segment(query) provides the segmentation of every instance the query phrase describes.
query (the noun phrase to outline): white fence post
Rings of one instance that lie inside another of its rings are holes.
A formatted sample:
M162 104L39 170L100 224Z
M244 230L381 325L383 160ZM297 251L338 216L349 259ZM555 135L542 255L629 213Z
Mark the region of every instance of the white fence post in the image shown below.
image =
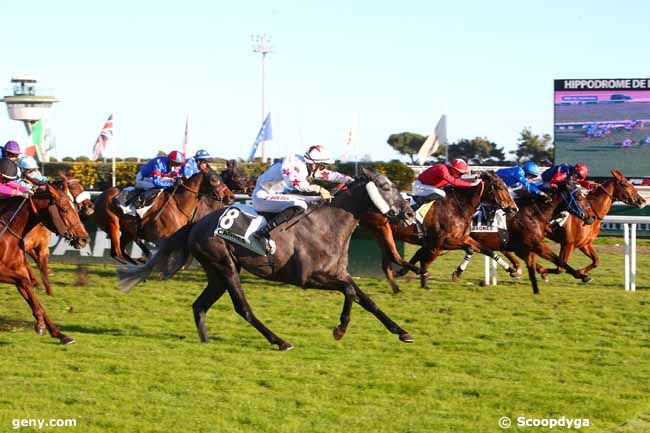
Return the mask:
M497 285L497 263L495 260L491 259L489 260L491 265L490 270L491 270L490 281L491 285Z
M629 227L627 223L623 223L624 241L624 287L626 291L630 291L630 283L629 279L630 273L630 252L629 231Z
M631 249L630 270L630 291L636 291L636 234L637 224L631 224L631 240L630 245Z
M490 284L490 260L492 259L487 256L484 256L484 282L485 286L491 285Z

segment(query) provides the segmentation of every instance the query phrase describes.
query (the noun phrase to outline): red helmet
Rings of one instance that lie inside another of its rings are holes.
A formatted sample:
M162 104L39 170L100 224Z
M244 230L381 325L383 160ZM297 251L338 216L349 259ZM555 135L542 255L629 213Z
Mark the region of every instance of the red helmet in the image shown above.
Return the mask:
M168 156L168 159L169 163L183 164L184 160L183 154L179 151L173 150L175 151L170 152Z
M469 168L467 164L463 159L457 158L457 159L452 160L451 167L457 171L462 174L465 174L469 172Z
M588 174L588 169L586 165L582 163L577 163L574 167L576 176L580 179L586 179Z

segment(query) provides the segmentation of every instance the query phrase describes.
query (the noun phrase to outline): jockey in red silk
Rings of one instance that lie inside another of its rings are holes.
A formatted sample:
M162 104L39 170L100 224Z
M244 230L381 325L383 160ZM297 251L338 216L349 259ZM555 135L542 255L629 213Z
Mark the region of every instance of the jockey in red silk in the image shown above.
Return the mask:
M575 181L583 187L589 189L593 187L592 183L587 180L588 170L587 166L581 162L574 165L566 164L562 164L556 165L543 172L541 176L544 181L544 186L547 188L554 187L558 184L570 181Z
M136 188L147 190L154 188L166 188L174 185L177 179L181 174L180 170L181 166L185 161L181 152L177 151L173 151L167 156L157 157L151 160L141 167L136 177Z
M463 174L467 174L469 170L467 163L461 159L455 159L451 164L441 163L433 165L419 175L413 185L413 195L420 197L427 197L431 199L437 199L445 197L446 193L442 188L448 185L465 188L476 186L481 182L478 179L472 182L465 181L460 178Z

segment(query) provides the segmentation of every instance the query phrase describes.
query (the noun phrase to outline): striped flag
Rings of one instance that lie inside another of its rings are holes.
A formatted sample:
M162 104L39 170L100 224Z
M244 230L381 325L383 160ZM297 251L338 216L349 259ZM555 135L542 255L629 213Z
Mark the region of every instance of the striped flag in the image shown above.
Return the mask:
M96 160L104 155L105 153L108 141L113 137L114 133L113 126L114 128L114 113L109 116L107 120L104 124L100 133L95 143L93 151L93 155L92 160Z

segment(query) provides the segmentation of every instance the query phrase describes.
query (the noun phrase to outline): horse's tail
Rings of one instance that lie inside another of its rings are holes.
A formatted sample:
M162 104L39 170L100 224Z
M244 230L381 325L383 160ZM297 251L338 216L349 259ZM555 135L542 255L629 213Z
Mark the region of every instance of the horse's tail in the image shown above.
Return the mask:
M157 251L146 263L139 265L128 265L119 267L117 271L119 280L118 286L120 291L127 293L135 286L149 277L152 272L158 272L161 279L168 279L172 277L183 268L190 263L192 257L190 253L188 242L189 233L195 224L188 224L180 229L172 235L162 240Z

